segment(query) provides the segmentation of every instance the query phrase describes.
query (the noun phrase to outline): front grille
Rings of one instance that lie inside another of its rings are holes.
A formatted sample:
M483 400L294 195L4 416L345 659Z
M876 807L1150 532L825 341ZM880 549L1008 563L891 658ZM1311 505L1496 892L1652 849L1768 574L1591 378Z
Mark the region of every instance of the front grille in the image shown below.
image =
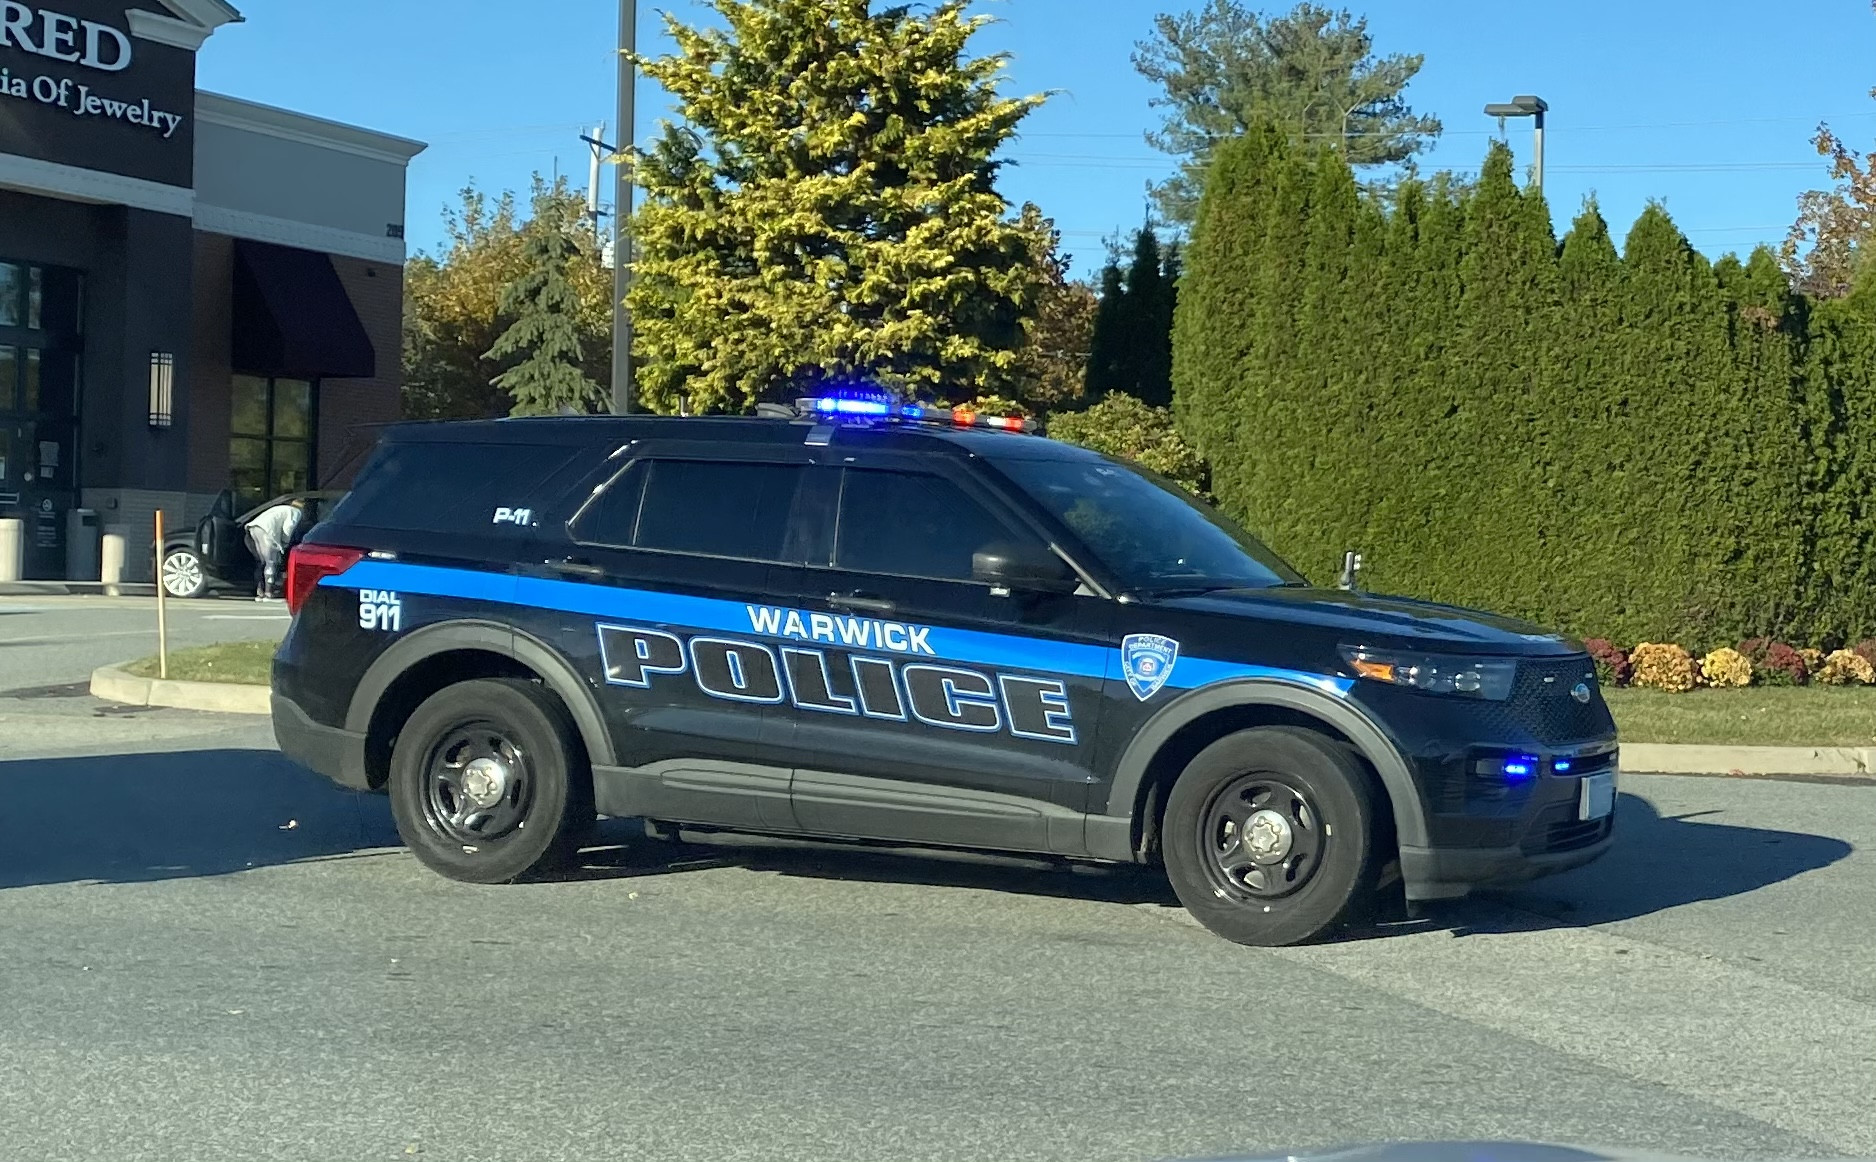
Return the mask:
M1614 733L1614 726L1596 680L1593 664L1586 654L1558 659L1520 659L1511 698L1501 703L1479 703L1479 713L1502 731L1529 738L1533 744L1550 746L1604 737ZM1579 703L1569 692L1581 681L1590 688L1589 702Z
M1577 803L1571 800L1549 806L1539 813L1526 831L1521 847L1526 854L1537 855L1568 851L1592 845L1612 833L1614 813L1599 820L1583 821L1576 819Z

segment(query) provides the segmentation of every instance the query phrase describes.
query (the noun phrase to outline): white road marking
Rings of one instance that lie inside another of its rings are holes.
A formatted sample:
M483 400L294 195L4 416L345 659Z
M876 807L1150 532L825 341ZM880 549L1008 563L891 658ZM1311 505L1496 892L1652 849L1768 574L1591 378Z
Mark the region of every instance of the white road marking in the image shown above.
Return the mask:
M241 615L227 614L210 614L202 616L201 620L258 621L287 621L291 619L291 615L283 614L245 614Z

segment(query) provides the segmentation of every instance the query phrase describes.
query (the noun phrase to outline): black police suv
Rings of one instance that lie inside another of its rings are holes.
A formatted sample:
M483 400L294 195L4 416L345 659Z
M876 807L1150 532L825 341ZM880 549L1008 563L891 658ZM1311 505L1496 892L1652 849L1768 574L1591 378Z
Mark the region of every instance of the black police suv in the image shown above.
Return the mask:
M423 863L460 881L505 882L571 858L597 815L643 818L654 835L687 828L1031 853L1081 860L1162 864L1183 904L1213 932L1248 945L1300 942L1357 918L1400 879L1409 902L1460 896L1472 885L1527 878L1590 862L1611 844L1618 744L1589 659L1577 646L1523 623L1431 603L1315 587L1219 513L1135 467L1022 431L1025 423L866 400L819 399L798 418L552 417L392 428L349 494L291 555L286 590L295 617L274 664L273 723L284 753L348 787L388 791L400 833Z

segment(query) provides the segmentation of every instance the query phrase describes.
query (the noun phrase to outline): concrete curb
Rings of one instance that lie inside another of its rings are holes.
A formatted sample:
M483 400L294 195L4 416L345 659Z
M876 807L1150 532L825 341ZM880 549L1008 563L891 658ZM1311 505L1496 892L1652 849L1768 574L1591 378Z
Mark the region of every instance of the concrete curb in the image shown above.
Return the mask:
M1707 774L1742 776L1817 776L1856 781L1876 781L1876 748L1737 746L1623 743L1620 749L1620 768L1624 773Z
M104 666L94 671L90 681L90 694L105 700L132 706L165 707L225 713L268 715L271 711L269 686L151 679L133 676L120 667Z
M86 595L154 597L156 586L152 583L121 582L107 585L100 582L65 582L19 581L15 582L0 582L0 597L65 596Z

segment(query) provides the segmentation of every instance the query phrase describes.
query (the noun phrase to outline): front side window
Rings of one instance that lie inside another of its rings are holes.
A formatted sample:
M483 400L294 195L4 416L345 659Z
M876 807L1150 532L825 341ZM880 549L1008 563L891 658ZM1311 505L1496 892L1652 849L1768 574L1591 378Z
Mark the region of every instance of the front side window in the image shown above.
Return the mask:
M1014 459L997 461L995 466L1077 536L1089 551L1128 588L1148 592L1270 587L1306 584L1302 577L1270 550L1223 515L1173 486L1112 461L1075 459Z
M314 437L317 413L315 383L303 380L237 375L233 379L230 449L231 485L239 502L247 506L283 494L311 490L314 486Z
M972 580L974 553L989 545L1019 539L1010 529L953 481L931 474L851 468L844 473L835 538L834 566L851 571L959 581Z
M784 560L794 499L807 472L804 466L772 463L673 459L655 459L636 462L597 495L575 523L575 536L584 543L749 560L778 562Z

